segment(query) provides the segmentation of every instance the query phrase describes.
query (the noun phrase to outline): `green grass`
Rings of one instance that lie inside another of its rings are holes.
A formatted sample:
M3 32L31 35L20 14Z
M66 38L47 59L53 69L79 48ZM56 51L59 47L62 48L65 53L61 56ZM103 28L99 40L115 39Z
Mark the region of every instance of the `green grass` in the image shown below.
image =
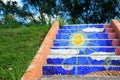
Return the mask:
M33 27L17 28L1 29L0 30L0 80L20 80L21 77L29 65L32 59L36 53L41 43L49 29L49 27L47 26L42 26L40 27Z

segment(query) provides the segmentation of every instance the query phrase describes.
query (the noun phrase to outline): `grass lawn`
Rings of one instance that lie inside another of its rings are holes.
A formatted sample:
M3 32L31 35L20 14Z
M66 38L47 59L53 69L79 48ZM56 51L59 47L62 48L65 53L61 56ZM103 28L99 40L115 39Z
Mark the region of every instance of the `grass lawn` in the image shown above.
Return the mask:
M32 59L36 53L41 43L49 29L49 27L47 26L43 26L39 27L32 27L18 28L14 28L0 29L0 80L20 80L21 77L27 68L30 63Z

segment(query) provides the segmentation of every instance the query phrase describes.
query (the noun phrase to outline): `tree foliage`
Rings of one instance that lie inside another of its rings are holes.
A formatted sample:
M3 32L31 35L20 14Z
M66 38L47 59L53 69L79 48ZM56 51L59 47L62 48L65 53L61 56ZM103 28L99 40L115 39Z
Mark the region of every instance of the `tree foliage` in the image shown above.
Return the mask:
M13 16L12 17L14 21L17 17L17 19L22 19L22 23L29 22L37 24L44 24L49 23L49 25L52 21L60 19L57 17L61 17L64 22L69 23L106 23L110 22L110 20L115 18L120 19L120 0L102 0L104 1L98 0L22 0L22 2L23 6L21 8L16 1L8 1L5 3L1 0L0 1L0 16L3 16L3 18L7 17L5 15ZM20 20L18 20L19 23Z
M105 1L97 0L69 0L71 1L62 0L63 4L64 4L65 8L67 8L66 10L69 12L73 22L76 23L99 23L110 22L110 20L116 17L120 18L120 10L119 6L120 4L120 0L103 0Z
M0 21L1 27L10 27L8 26L13 27L17 27L21 25L18 25L23 22L24 23L28 17L29 17L31 13L28 12L21 8L16 1L11 1L11 0L6 2L5 4L2 0L0 0L0 7L1 5L0 10ZM20 22L20 20L18 19L23 18L23 20L24 21Z

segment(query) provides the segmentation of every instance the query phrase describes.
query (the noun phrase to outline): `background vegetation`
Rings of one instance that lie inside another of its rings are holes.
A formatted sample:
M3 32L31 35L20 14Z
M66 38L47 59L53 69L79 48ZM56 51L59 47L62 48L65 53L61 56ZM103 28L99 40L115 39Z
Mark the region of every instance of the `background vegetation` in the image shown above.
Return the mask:
M5 19L8 19L8 17L13 20L18 22L18 23L23 25L32 23L43 24L50 24L55 20L59 20L60 18L66 23L101 23L109 23L111 19L120 19L120 0L85 0L50 0L21 0L21 3L19 3L23 6L21 6L15 1L8 0L5 4L2 0L0 0L0 14L1 18L0 25L4 25L7 26L12 23ZM17 23L15 22L14 22L15 24Z
M39 47L47 32L49 28L48 26L44 26L44 25L40 27L31 26L33 27L18 28L14 28L0 29L0 80L20 80L20 78L27 68L31 61L33 57L36 53Z

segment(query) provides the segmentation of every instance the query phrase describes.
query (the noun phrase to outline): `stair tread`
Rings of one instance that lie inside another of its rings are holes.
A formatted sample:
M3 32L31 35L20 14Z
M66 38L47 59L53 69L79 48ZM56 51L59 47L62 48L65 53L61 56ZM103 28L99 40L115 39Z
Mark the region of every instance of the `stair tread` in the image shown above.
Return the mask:
M81 30L76 31L64 30L58 30L58 34L63 33L113 33L115 32L111 30L111 31L106 32L106 30L98 31L100 32L94 31L79 31Z
M77 30L79 29L75 29L77 28L73 29L69 28L71 29L68 28L66 29L58 29L61 30ZM103 28L105 27L99 29L115 29L111 27L109 28ZM95 27L85 27L88 28L97 28ZM79 28L80 31L81 28ZM84 29L83 27L82 29Z
M101 35L104 34L102 35L107 34L117 34L114 32L79 32L81 31L77 32L77 33L81 33L86 35L89 34L99 34ZM61 32L57 32L59 33L55 35L69 35L73 33L67 32L62 32L64 33Z
M72 66L83 67L81 66L93 67L104 67L102 66L107 67L107 66L114 67L119 67L120 69L120 66L116 65L109 65L105 64L107 65L99 64L101 65L91 64L85 64L87 65L83 64L45 64L44 66L43 64L43 68L45 66L63 66L67 67L68 66L69 67L70 66L74 67Z
M86 38L89 39L117 39L117 34L112 33L114 34L109 33L111 34L104 34L100 33L102 34L98 33L100 34L91 34L87 35L88 34L82 34L87 36L85 36L85 40ZM66 34L57 34L56 37L56 39L71 39L73 36L74 35Z
M120 40L120 39L116 38L117 39L105 39L93 38L86 38L83 40L102 40L100 41L105 40ZM56 39L53 41L72 41L72 39Z
M74 56L79 57L84 57L94 56L98 57L96 56L102 57L106 56L104 57L108 56L106 57L119 57L120 59L120 55L116 55L115 53L113 54L49 54L48 57L56 56L60 56L58 55L63 56L67 56L65 55L76 57Z
M64 41L66 40L60 40L56 39L58 40L54 40L53 46L78 46L73 43L75 42L73 41L82 41L84 42L80 45L79 46L83 46L81 45L88 46L120 46L120 39L116 39L112 40L113 39L109 40L111 39L107 40L101 39L102 40L96 39L82 39L81 40L79 39L74 40L76 39L73 40L71 39Z
M50 48L120 48L120 46L53 46Z
M67 28L70 27L68 28L73 27L98 27L99 28L106 27L106 24L73 24L71 25L64 25L60 28ZM107 27L112 27L109 25L111 24L107 25Z

